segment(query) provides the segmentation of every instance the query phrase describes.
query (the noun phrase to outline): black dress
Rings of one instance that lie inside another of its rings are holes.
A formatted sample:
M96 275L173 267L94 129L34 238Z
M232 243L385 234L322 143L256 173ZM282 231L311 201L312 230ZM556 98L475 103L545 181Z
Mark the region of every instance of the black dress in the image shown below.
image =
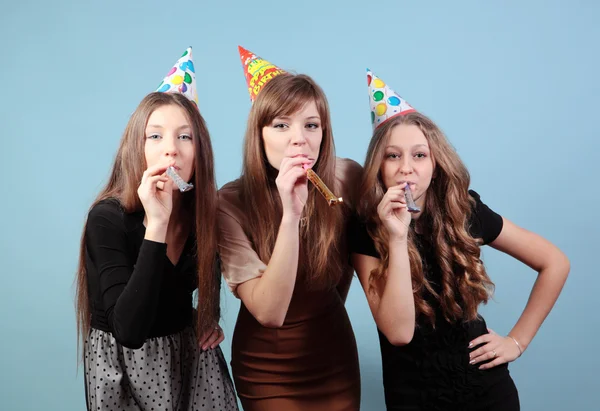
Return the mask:
M87 278L91 316L91 328L84 345L85 388L87 409L97 411L169 411L238 410L234 389L220 346L204 352L200 349L193 324L194 312L192 296L196 286L195 236L191 235L187 241L177 264L173 265L166 255L167 244L145 240L144 213L125 213L116 200L104 200L90 210L85 232Z
M520 409L518 394L506 363L488 370L478 370L481 364L469 365L469 351L479 347L468 348L469 341L487 332L487 327L483 318L468 322L449 323L443 317L439 303L430 293L423 296L434 308L436 315L436 328L418 317L413 340L405 346L393 346L378 329L382 358L384 390L387 409L391 410L490 411L516 411ZM470 232L473 237L483 239L484 244L490 244L502 231L502 218L483 203L477 193L470 189L469 193L477 201L470 224ZM415 239L420 252L426 277L436 292L440 291L441 271L435 260L435 247L423 236L417 235ZM366 229L365 224L355 219L351 227L351 252L380 258Z

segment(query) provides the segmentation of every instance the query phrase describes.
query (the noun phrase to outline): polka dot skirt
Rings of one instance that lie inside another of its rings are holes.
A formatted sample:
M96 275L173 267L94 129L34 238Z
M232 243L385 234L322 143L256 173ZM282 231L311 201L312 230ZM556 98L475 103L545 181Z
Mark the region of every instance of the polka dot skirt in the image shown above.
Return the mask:
M118 344L110 333L92 329L85 345L85 369L86 395L89 410L105 411L184 411L217 410L221 411L238 410L234 388L220 347L203 352L198 346L195 334L190 327L179 333L170 336L147 339L142 348L135 350L125 348Z

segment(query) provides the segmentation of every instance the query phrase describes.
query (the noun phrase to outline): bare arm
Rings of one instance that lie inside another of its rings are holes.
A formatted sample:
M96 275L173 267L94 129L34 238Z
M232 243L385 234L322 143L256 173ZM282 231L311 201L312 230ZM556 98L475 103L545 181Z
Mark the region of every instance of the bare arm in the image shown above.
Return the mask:
M570 268L570 264L565 254L547 240L540 236L516 225L508 220L504 219L503 229L497 239L490 244L493 248L508 254L527 265L539 273L535 282L527 304L522 314L510 333L522 346L523 351L528 346L554 305L566 281Z
M355 269L367 297L372 314L379 329L393 345L405 345L411 341L414 333L415 323L415 310L411 278L411 273L406 241L390 243L389 256L389 266L385 278L375 286L374 293L370 288L371 271L378 267L381 261L373 257L361 254L353 254L352 258Z
M281 195L283 214L272 254L266 266L259 258L242 227L244 212L239 212L237 218L227 212L225 202L220 206L219 221L220 238L219 243L220 254L224 265L224 273L230 285L235 284L235 291L251 314L263 325L269 327L280 327L284 322L292 296L297 275L300 237L299 230L300 217L308 196L306 173L302 166L307 160L302 157L286 157L282 162L276 182Z
M538 275L525 308L517 322L507 337L502 337L491 331L475 339L470 343L470 347L475 347L484 344L470 353L471 364L478 364L486 359L493 361L480 365L479 369L488 369L503 363L513 361L520 356L530 343L554 305L564 285L570 269L570 264L567 258L558 248L542 237L526 230L503 218L503 228L500 234L490 245L498 250L510 255L538 272Z
M262 276L242 283L237 288L238 295L251 313L261 324L267 327L280 327L284 322L293 292L297 273L299 250L299 221L284 218L281 223L273 252L268 265Z

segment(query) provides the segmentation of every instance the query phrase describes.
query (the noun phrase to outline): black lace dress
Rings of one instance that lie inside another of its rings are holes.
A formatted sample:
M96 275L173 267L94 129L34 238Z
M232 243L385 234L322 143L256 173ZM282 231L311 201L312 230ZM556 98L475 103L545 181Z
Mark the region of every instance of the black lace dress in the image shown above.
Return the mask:
M385 399L388 410L493 411L515 411L520 409L518 394L506 364L487 370L477 369L482 364L469 365L469 351L479 347L467 348L471 340L487 332L487 327L483 318L468 322L449 323L443 317L439 302L431 295L423 295L436 311L436 329L425 321L417 319L417 325L412 341L406 346L393 346L378 329L382 359ZM502 231L502 218L483 203L477 193L471 190L470 194L477 201L470 227L471 236L482 238L485 244L492 242ZM441 291L441 272L435 260L435 249L425 236L417 236L416 240L422 257L426 277L436 292ZM351 232L352 252L380 258L364 224L355 220Z

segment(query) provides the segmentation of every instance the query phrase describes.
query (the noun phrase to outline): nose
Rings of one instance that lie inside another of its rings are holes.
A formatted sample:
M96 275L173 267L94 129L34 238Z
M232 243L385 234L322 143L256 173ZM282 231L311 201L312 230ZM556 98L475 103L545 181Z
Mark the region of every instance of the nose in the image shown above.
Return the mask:
M164 153L166 156L171 157L178 155L177 139L173 137L170 138L164 138L163 143L164 141L164 147L163 145Z
M307 143L307 139L305 135L304 134L304 128L300 127L297 127L292 130L292 136L290 141L292 145L297 146L302 146L306 144Z
M413 169L411 161L411 158L408 156L404 156L400 159L400 163L399 172L402 174L408 174L412 173Z

